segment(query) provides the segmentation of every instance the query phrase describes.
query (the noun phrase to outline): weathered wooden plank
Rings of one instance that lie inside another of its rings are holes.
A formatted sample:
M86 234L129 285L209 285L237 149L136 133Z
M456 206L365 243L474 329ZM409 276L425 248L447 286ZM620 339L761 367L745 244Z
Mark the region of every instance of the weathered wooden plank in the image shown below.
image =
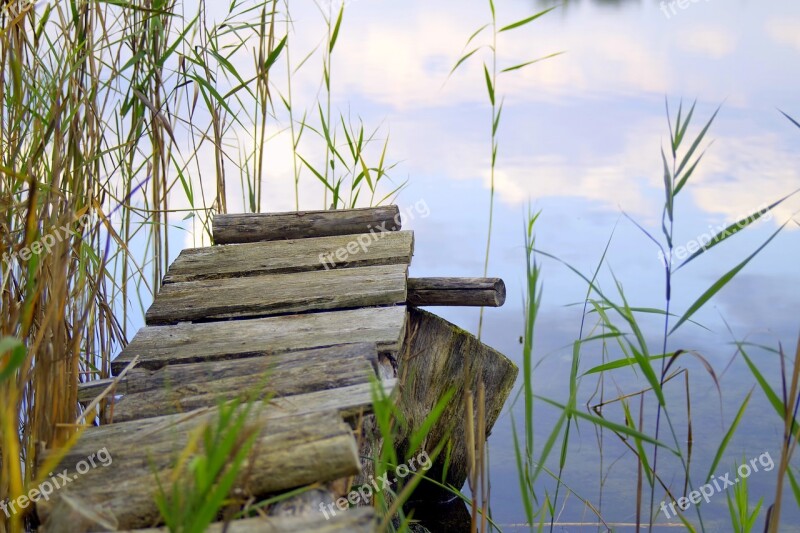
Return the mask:
M290 414L336 410L346 420L372 412L372 399L373 387L371 382L347 387L313 392L306 394L272 399L269 403L276 413L283 413ZM381 386L386 396L390 396L396 388L398 383L396 379L389 379L381 382Z
M175 324L180 322L264 316L326 310L397 304L406 301L407 265L386 265L347 269L198 281L164 285L146 315L147 325Z
M338 412L344 420L350 420L354 417L371 411L372 395L372 383L299 395L272 399L263 411L262 416L265 420L288 417L301 414ZM112 424L107 424L91 428L92 437L99 443L106 439L116 439L121 434L134 435L147 429L168 427L175 423L176 417L190 418L213 412L214 408L206 407L188 413L163 415L150 418L139 419ZM392 378L381 382L384 394L389 397L397 389L398 379Z
M242 378L254 380L242 383L240 390L260 384L264 377L269 379L269 388L278 396L308 392L316 389L315 384L324 383L314 381L314 375L305 375L306 369L320 367L330 362L332 366L347 366L347 371L340 372L335 368L330 369L331 384L336 383L340 376L352 371L359 376L358 383L368 380L367 373L378 366L376 343L365 342L299 350L294 352L284 352L249 358L203 362L190 365L173 365L154 370L143 368L137 368L129 371L128 376L119 383L116 394L130 395L158 389L168 389L196 383L218 388L217 381ZM302 381L310 383L296 383Z
M375 376L378 355L375 344L334 346L335 347L230 361L216 361L186 365L171 365L155 371L145 370L131 372L124 387L119 387L117 392L125 396L114 405L113 420L117 422L194 410L203 407L216 405L218 401L249 397L253 399L278 398L346 387L367 383Z
M413 253L414 232L386 232L267 242L190 249L184 250L170 267L163 281L164 284L232 277L241 277L268 274L281 274L337 268L398 264L409 264Z
M156 473L163 482L169 484L178 457L188 444L191 434L204 425L216 423L216 408L183 415L176 415L87 429L62 460L56 471L67 471L74 480L51 495L49 501L40 500L37 509L47 532L74 531L73 524L67 519L74 514L76 505L84 511L83 515L111 517L115 527L132 529L149 526L160 521L154 497L157 492ZM237 487L256 497L318 482L328 481L356 474L360 467L354 436L349 426L336 413L322 412L275 418L274 410L255 406L248 415L247 426L257 432L256 442L237 482ZM72 475L81 471L80 465L87 457L97 455L98 450L105 450L111 459L81 475ZM96 531L103 526L91 526L85 530Z
M357 507L344 512L335 508L336 516L328 512L329 519L317 508L307 514L291 516L272 516L233 521L226 524L222 523L212 524L206 531L210 533L291 533L304 532L327 533L374 533L379 528L376 513L372 507ZM168 533L166 528L146 529L131 531L127 533Z
M157 369L165 365L260 356L349 343L370 342L376 344L380 353L395 354L402 342L407 310L404 306L392 306L263 318L257 319L141 328L132 341L112 363L112 371L118 374L137 354L141 357L137 368Z
M359 209L260 214L222 214L214 216L213 225L214 241L216 245L290 239L296 239L366 233L373 231L397 231L401 229L401 219L398 207L393 205L382 207Z
M466 387L477 393L479 383L485 384L486 396L484 405L487 437L498 417L514 385L518 372L516 365L500 353L482 343L465 331L437 316L421 310L410 308L407 340L399 364L400 391L398 405L409 425L406 431L399 435L395 445L399 456L411 456L419 451L406 449L409 436L419 429L428 415L448 390L454 390L454 396L428 434L423 448L433 458L435 448L447 440L452 447L450 466L446 468L441 456L426 473L426 477L459 487L463 486L468 474L469 464L467 450L466 416L463 399ZM429 491L432 499L446 499L451 496L433 484L423 482L419 494L423 499ZM473 411L477 420L477 400ZM445 470L446 478L442 479Z
M506 301L506 286L502 279L496 278L451 278L409 278L408 283L408 304L415 306L461 306L484 307L501 307Z
M87 404L91 402L109 386L114 382L114 378L109 378L105 379L100 379L78 384L78 401L82 404ZM123 383L127 381L127 378L123 378L119 386L124 386Z

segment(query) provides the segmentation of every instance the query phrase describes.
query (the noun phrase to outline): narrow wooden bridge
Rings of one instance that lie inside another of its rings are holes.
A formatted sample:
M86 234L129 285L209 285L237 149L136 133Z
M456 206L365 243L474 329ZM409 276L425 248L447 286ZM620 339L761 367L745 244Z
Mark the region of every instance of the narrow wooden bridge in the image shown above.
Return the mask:
M483 382L488 392L484 408L488 435L513 385L518 369L507 359L457 327L415 306L444 305L500 306L505 301L505 286L497 279L407 278L415 240L412 232L401 231L398 207L385 208L260 215L224 215L214 218L214 247L184 250L170 268L146 317L146 325L112 363L112 378L81 384L79 396L90 418L99 418L101 424L84 430L53 472L68 471L72 481L36 505L44 531L64 532L130 530L164 524L155 500L160 482L168 490L199 431L216 423L223 400L264 401L248 412L246 424L256 432L254 444L234 488L233 497L255 509L266 498L311 485L323 503L334 502L350 489L347 482L364 469L365 425L371 411L375 382L394 399L410 425L394 444L400 456L409 453L407 436L417 429L445 391L452 388L457 396ZM301 505L279 505L239 520L213 526L212 531L251 532L340 531L375 532L379 521L371 506L354 507L330 517ZM468 475L464 402L452 401L422 446L430 452L443 440L451 440L451 463L436 462L427 475L461 487ZM87 470L85 460L103 449L113 461Z

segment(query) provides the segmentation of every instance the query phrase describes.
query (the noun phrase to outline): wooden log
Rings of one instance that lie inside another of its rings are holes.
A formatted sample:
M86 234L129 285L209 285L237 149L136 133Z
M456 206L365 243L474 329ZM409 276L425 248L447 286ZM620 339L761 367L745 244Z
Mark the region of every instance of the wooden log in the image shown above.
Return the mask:
M343 512L335 508L336 514L328 513L330 518L326 519L318 507L314 511L303 515L281 516L272 516L233 521L228 523L220 523L212 524L206 531L210 533L294 533L302 531L320 533L375 533L378 529L378 521L374 509L370 507L353 508ZM167 528L158 529L143 529L127 532L130 533L169 533Z
M401 346L406 318L406 307L393 306L274 317L256 319L142 328L111 364L113 373L119 373L136 355L141 356L137 368L157 369L167 365L260 356L335 345L345 342L353 343L366 342L375 343L380 354L395 355Z
M214 361L189 365L172 365L158 370L136 369L130 371L124 385L118 386L117 393L125 395L116 402L112 413L114 423L187 411L216 405L220 400L247 399L281 398L366 384L374 377L378 361L377 348L373 342L325 348L253 358L225 361ZM340 410L340 406L330 405L328 409ZM348 401L342 408L352 406Z
M297 239L387 231L399 231L401 227L401 219L398 207L394 205L384 207L344 210L312 211L264 214L219 214L213 218L213 229L214 243L218 245L227 244L258 242L289 239Z
M450 465L446 468L442 455L426 473L428 477L456 487L462 487L468 476L466 417L464 406L464 393L467 386L477 395L479 382L487 388L484 406L487 438L514 385L518 372L517 366L500 353L478 341L475 337L443 319L425 311L410 308L406 344L399 362L400 391L398 406L410 426L396 439L395 446L399 457L412 457L420 451L408 449L410 436L422 426L428 415L449 389L454 392L452 399L445 407L441 417L431 429L422 447L432 458L439 443L448 441L452 448ZM451 494L430 483L423 482L417 494L421 499L444 500L452 498ZM477 404L474 409L477 421Z
M163 286L146 315L147 325L162 325L193 321L203 321L300 313L315 311L389 305L404 303L406 299L407 265L389 265L324 271L174 283Z
M186 447L193 433L203 426L216 424L216 408L183 415L176 415L87 429L63 458L56 471L67 471L72 481L52 494L48 501L40 500L36 508L47 532L73 532L74 524L66 519L75 514L76 501L85 516L112 517L116 528L131 529L150 526L160 521L154 497L157 493L156 475L169 488L175 466L181 453ZM354 436L350 428L336 413L324 412L274 418L273 409L260 409L257 405L248 415L247 426L258 432L255 444L236 482L236 488L258 497L318 482L329 481L356 474L360 467ZM85 472L80 466L89 457L99 457L98 450L107 452L110 459ZM80 526L85 532L105 529L103 524L84 524Z
M282 274L320 270L328 268L358 267L399 264L409 264L413 254L414 232L403 231L360 235L350 235L209 247L184 250L170 267L163 281L164 284L192 281L271 274ZM337 253L345 259L337 259ZM352 243L358 244L357 250ZM356 252L347 251L348 247Z
M502 279L496 278L409 278L408 283L408 304L414 306L461 306L484 307L500 307L504 305L506 298L506 288Z

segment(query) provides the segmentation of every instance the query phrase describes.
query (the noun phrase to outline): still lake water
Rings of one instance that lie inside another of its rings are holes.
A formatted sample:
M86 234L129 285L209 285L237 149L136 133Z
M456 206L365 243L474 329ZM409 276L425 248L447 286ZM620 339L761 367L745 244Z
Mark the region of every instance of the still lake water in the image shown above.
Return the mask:
M595 267L611 234L615 232L600 281L612 293L612 270L634 307L664 307L663 271L654 245L621 214L627 213L655 235L659 230L664 185L660 149L668 135L664 101L668 96L673 113L682 97L687 104L697 98L696 124L704 123L719 104L724 105L708 136L715 141L677 205L676 244L686 243L755 211L800 187L800 132L776 110L800 117L800 4L794 0L703 0L672 10L658 1L572 2L524 28L503 35L497 46L501 68L563 50L564 55L502 77L496 91L505 98L496 184L497 191L490 275L505 278L509 297L505 308L486 311L483 340L521 365L525 262L523 226L528 206L543 213L537 226L538 246L589 274ZM354 0L348 4L333 63L333 109L390 135L389 158L400 163L391 174L408 185L396 201L404 209L423 201L431 213L405 224L417 232L413 276L482 276L489 203L490 112L480 62L471 61L444 83L468 36L490 19L487 1ZM709 331L688 324L670 339L670 349L696 350L712 363L721 381L721 397L700 364L681 359L690 376L694 439L693 472L697 482L708 473L717 446L754 380L735 353L725 320L736 337L793 351L800 326L800 228L794 221L696 317ZM594 428L582 423L572 433L564 481L620 531L635 520L636 462L613 435L606 433L601 451ZM579 332L581 308L568 305L584 301L586 286L562 265L543 260L544 297L536 339L535 393L562 401L567 400L571 345ZM681 271L675 278L673 308L681 313L717 279L754 250L800 208L800 196L779 207L771 220L759 223ZM508 406L490 438L493 518L509 532L524 522L513 452L510 416L522 423L522 408ZM758 389L716 475L725 476L734 462L768 453L778 463L782 427ZM272 141L271 175L265 187L265 211L294 210L289 142L284 134ZM295 31L292 44L295 62L317 45L324 30L313 2L291 2ZM558 531L594 531L596 527L571 525L597 520L585 505L561 488L558 504ZM294 81L295 99L314 112L320 77L317 65L301 69ZM508 24L548 5L530 0L498 0L499 24ZM731 531L724 494L701 507L708 531ZM766 508L773 500L775 477L760 471L749 478L751 503L764 496ZM637 391L642 380L621 370L606 382L606 398ZM307 172L301 183L301 208L322 208L322 188ZM558 414L537 403L535 417L537 445L544 443ZM434 310L469 331L477 331L478 310ZM686 435L681 382L666 388L674 407L678 434ZM787 492L783 530L800 532L800 513ZM762 349L751 352L765 373L777 380L777 358ZM684 485L677 469L665 458L658 471L673 489ZM584 349L581 372L600 363L602 354L597 344ZM659 321L642 320L651 346L660 346ZM585 404L595 390L595 379L582 380L579 404ZM542 477L538 495L553 494L556 484ZM186 247L201 244L192 233L178 232ZM621 357L613 345L609 357ZM651 402L644 414L654 416Z

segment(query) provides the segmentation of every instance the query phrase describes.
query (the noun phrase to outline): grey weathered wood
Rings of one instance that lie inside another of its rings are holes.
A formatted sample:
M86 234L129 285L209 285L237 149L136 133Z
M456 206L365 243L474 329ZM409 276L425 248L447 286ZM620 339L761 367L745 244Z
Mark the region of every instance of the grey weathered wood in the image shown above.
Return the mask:
M289 497L269 506L267 514L272 517L279 516L284 517L309 515L310 516L322 514L320 508L325 509L329 517L333 518L332 513L328 511L329 506L334 506L333 509L339 514L341 514L335 506L337 496L333 489L334 486L341 485L344 480L339 480L328 484L314 488L310 488L298 494Z
M305 394L272 399L269 403L276 413L294 414L312 412L336 410L345 419L350 420L372 412L373 388L372 382L357 385L313 392ZM396 388L398 383L396 379L389 379L381 382L380 386L387 397L392 395Z
M270 380L263 385L268 385L276 395L296 394L310 391L323 382L314 380L313 372L330 362L331 366L346 365L348 370L340 372L333 368L330 383L338 383L337 379L348 372L355 372L358 376L357 384L367 379L368 372L377 367L377 348L374 342L346 344L288 352L283 352L248 358L202 362L190 365L174 365L157 369L137 368L130 371L127 378L119 383L116 394L130 395L160 389L175 388L197 383L224 390L227 386L220 387L218 381L243 379L248 381L237 381L246 387L259 384L264 376ZM307 369L312 369L312 376L304 374Z
M116 528L133 528L147 527L159 522L159 514L153 498L157 492L156 474L168 486L178 457L187 445L191 434L204 424L216 424L216 409L210 409L184 415L176 415L87 429L64 457L57 468L58 473L66 469L74 481L53 493L48 501L40 500L37 509L47 531L75 531L67 518L74 515L75 503L85 510L84 514L112 517ZM249 494L261 496L317 482L324 482L356 474L360 468L353 432L338 414L329 412L313 413L275 418L274 410L256 407L249 414L247 423L258 435L252 452L248 458L236 486ZM108 466L99 466L78 477L78 464L99 451L107 450L112 460ZM103 526L93 526L86 530L96 531Z
M268 401L267 405L274 408L275 417L318 412L336 411L347 420L372 412L373 387L371 383L362 383L335 388L319 390L308 393L274 398ZM203 396L196 397L182 397L178 405L173 404L166 406L155 404L138 405L135 412L132 407L124 412L124 416L118 417L114 413L113 422L128 422L184 412L190 408L198 409L212 405L211 397ZM387 396L392 394L397 384L397 379L389 379L381 382L381 386Z
M212 524L206 531L210 533L292 533L303 532L326 533L375 533L378 529L378 522L374 509L370 507L353 508L344 512L337 510L335 517L329 512L330 519L326 519L318 507L307 514L288 516L270 516L234 521L227 524L222 523ZM131 531L127 533L168 533L166 527L157 529L144 529Z
M105 379L100 379L78 384L78 401L82 404L87 404L91 402L110 385L114 382L114 378L109 378ZM125 377L120 384L121 387L127 380Z
M506 288L502 279L496 278L451 278L409 278L408 283L408 304L415 306L462 306L485 307L501 307L506 301Z
M142 328L112 363L112 371L117 374L137 355L141 357L137 368L156 369L166 365L259 356L348 343L370 342L376 344L380 353L393 355L400 348L406 319L406 307L392 306L263 318L246 320L148 327Z
M432 458L435 448L441 443L449 440L452 447L451 460L444 483L457 487L462 487L468 476L466 421L463 398L466 386L476 393L482 381L486 388L485 415L487 437L499 415L505 402L512 390L518 371L517 366L500 353L482 343L465 331L437 316L421 310L410 308L407 339L399 364L400 391L398 406L410 426L399 435L395 445L399 456L410 456L418 451L406 449L409 436L420 428L427 416L447 391L453 389L454 395L422 445ZM450 499L451 495L430 484L425 484L419 492L421 498L430 490L432 498ZM442 455L425 476L441 481L445 468ZM471 372L466 380L467 368Z
M373 231L397 231L401 229L401 219L398 207L394 206L359 209L260 214L240 214L216 215L213 220L213 233L215 245L228 244L331 236L366 233Z
M174 283L163 286L146 315L147 325L160 325L191 321L264 316L404 303L406 299L407 265L402 264L322 271Z
M241 277L265 274L282 274L335 268L398 264L409 264L413 253L414 232L404 231L357 235L348 235L199 248L184 250L170 267L163 281L164 284L231 277ZM350 253L346 248L355 249L353 243L357 245L356 253ZM336 259L337 252L345 259Z
M119 387L117 392L124 395L113 407L113 420L117 422L194 410L201 407L214 406L218 401L249 397L253 399L277 398L342 388L367 383L374 377L377 363L377 350L374 344L349 345L246 359L168 366L155 371L148 370L132 371L124 387Z
M362 408L371 409L372 393L372 383L321 391L300 395L272 399L262 411L261 416L263 420L289 417L302 414L317 413L329 413L344 408L342 418L349 419L353 415L358 414ZM112 439L117 437L121 426L128 435L138 434L147 428L162 428L174 424L176 420L188 419L214 412L214 408L208 407L198 409L189 413L164 415L112 424L106 424L91 428L92 437L101 443L103 438ZM393 378L381 382L385 396L390 396L397 388L398 380Z

